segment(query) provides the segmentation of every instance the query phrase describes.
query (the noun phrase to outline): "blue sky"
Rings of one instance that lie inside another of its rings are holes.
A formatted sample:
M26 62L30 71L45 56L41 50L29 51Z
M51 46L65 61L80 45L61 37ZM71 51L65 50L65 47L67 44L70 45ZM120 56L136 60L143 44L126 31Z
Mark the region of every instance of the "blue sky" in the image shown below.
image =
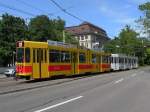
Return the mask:
M134 29L135 27L135 23L134 21L138 19L142 14L138 9L138 5L145 2L150 0L54 0L58 3L65 9L69 12L83 19L84 20L88 21L106 30L109 37L112 38L115 36L117 36L121 29L127 24L131 25ZM0 0L0 14L2 14L5 12L7 12L16 16L19 16L23 18L27 18L28 19L33 17L33 16L15 11L7 8L2 7L1 4L5 4L11 7L16 7L14 8L20 9L29 13L31 13L34 15L46 14L53 13L54 15L48 17L53 18L57 18L55 17L59 16L66 21L66 26L72 26L77 25L81 23L81 21L74 19L76 18L71 17L63 12L50 1L52 0L21 0L22 1L30 5L29 7L18 0Z

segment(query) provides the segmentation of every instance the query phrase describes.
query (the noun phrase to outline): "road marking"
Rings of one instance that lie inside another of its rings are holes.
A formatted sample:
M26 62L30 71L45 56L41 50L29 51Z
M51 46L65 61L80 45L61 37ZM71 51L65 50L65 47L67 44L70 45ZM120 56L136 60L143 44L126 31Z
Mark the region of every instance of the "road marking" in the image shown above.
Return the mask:
M122 82L124 79L122 78L116 81L115 80L115 84Z
M50 106L39 110L33 111L36 112L41 112L54 108L62 105L76 100L82 98L84 96L78 96L80 97L73 98L69 100L67 100L63 102Z
M134 77L138 74L135 74L137 73L133 74L130 76Z

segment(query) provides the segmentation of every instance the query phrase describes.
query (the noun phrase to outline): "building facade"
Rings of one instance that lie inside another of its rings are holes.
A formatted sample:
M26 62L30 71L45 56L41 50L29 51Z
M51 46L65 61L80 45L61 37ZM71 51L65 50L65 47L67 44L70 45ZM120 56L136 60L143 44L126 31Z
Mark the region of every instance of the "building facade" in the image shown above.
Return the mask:
M83 46L90 49L98 49L102 48L103 45L110 40L108 36L107 35L106 31L101 28L96 26L92 24L87 22L83 22L83 23L77 26L67 27L66 26L66 30L65 28L66 32L69 32L72 36L78 40L80 46Z

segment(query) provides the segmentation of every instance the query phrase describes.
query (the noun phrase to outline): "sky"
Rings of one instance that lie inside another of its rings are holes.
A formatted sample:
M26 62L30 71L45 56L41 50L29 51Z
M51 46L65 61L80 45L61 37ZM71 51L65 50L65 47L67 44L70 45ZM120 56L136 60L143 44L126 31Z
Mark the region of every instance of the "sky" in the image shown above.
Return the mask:
M107 33L110 38L115 38L113 37L118 36L119 32L125 27L126 24L131 25L132 28L136 29L136 25L135 20L137 20L142 14L143 13L138 10L138 5L146 2L150 0L55 0L57 3L69 12L78 17L95 25L104 29ZM66 22L66 27L71 26L75 26L81 24L82 22L70 16L63 12L57 7L53 4L51 0L0 0L0 15L1 15L6 12L15 16L18 16L23 18L27 20L28 21L35 16L44 14L49 16L49 18L55 18L58 16L65 20ZM22 11L23 12L19 12L14 9L18 9ZM10 8L3 7L6 6Z

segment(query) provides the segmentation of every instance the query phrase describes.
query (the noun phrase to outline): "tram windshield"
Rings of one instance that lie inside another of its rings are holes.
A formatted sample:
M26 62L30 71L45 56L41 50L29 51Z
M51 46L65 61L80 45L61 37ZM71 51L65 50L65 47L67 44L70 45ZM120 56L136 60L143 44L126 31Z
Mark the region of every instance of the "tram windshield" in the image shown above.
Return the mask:
M24 48L17 48L17 54L16 61L20 63L24 61Z

